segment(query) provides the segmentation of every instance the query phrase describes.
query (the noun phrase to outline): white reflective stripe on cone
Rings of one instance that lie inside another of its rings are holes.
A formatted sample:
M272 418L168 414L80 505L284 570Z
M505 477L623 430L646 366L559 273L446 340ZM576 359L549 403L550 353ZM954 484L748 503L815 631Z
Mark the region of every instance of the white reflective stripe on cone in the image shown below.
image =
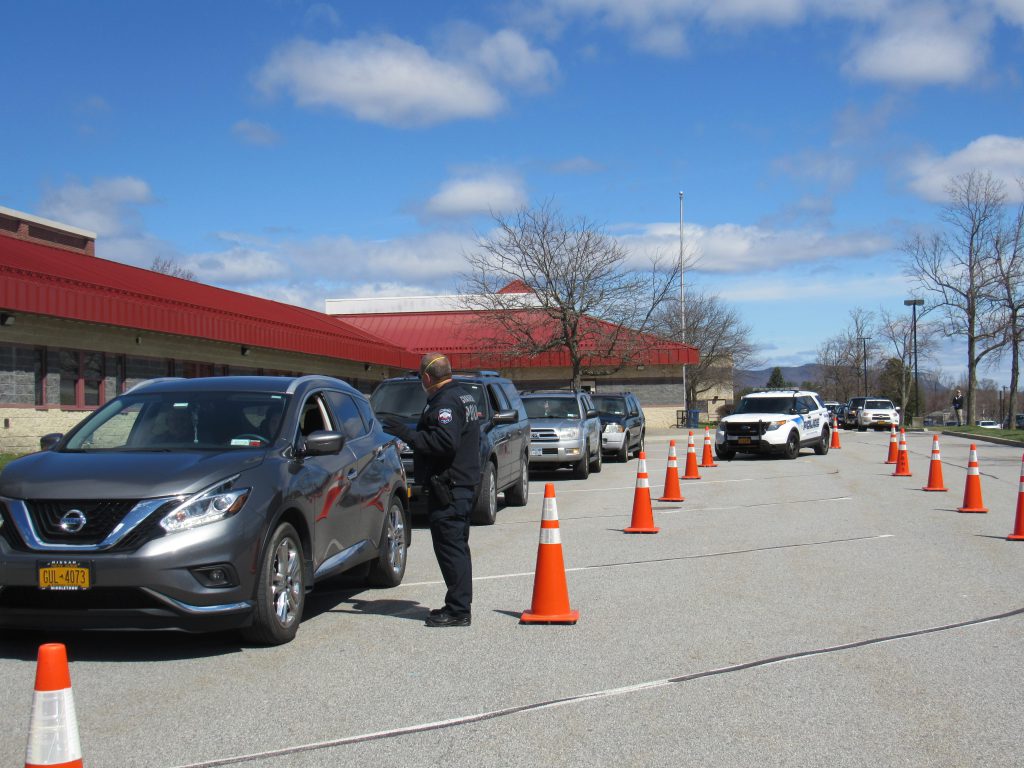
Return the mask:
M636 488L649 488L649 480L646 476L640 477L638 475L637 481Z
M976 464L968 467L967 474L970 475L980 476L979 468Z
M560 533L560 528L541 528L539 543L542 544L561 544Z
M29 738L26 751L26 763L35 766L58 765L76 760L81 760L82 756L72 692L71 688L57 691L38 691L34 692Z
M552 498L550 504L546 498L542 508L542 520L557 520L558 518L556 506Z

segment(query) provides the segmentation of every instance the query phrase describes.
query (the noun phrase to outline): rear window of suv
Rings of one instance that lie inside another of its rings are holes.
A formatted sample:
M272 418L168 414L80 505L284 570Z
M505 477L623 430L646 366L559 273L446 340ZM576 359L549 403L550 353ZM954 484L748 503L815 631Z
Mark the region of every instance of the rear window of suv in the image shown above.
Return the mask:
M558 418L577 419L581 418L579 406L575 397L522 397L528 418Z

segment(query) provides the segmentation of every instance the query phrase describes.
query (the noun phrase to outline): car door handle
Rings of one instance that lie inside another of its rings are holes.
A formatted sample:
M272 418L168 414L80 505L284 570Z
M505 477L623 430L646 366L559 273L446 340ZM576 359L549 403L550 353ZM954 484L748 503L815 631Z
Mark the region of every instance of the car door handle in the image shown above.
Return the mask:
M349 480L354 480L358 475L358 470L355 468L350 468L346 473L346 478Z
M374 454L375 458L379 461L383 461L385 458L385 452L383 446L379 446L375 449Z

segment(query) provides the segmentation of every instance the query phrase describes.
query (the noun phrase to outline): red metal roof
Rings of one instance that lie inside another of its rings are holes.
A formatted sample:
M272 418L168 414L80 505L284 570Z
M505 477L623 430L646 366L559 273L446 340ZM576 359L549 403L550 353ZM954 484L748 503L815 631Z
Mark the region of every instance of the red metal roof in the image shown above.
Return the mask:
M206 285L87 255L0 235L0 308L103 324L403 368L417 368L420 359L400 343L379 339L370 332L323 313Z
M343 315L346 322L394 343L401 343L409 349L420 354L432 351L443 352L450 357L453 367L461 369L498 368L565 367L572 365L564 348L529 356L509 357L495 351L493 340L504 335L495 324L487 322L486 312L450 311ZM649 335L629 332L627 340L636 342L644 348L636 362L648 365L677 365L698 363L699 357L696 348ZM586 366L610 366L619 363L615 358L593 354L586 361ZM549 322L541 311L523 310L538 325ZM593 318L584 321L611 330L613 326Z

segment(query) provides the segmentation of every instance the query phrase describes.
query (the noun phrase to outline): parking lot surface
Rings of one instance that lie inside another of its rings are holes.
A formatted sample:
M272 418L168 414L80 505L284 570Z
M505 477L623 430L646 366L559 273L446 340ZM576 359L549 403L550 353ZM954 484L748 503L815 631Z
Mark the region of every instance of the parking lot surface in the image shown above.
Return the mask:
M425 628L426 611L442 604L443 589L425 528L416 526L405 582L393 590L366 590L338 581L312 593L296 640L276 648L247 647L233 634L131 633L5 633L0 641L0 764L23 764L38 644L65 642L86 766L327 766L385 764L408 766L1020 766L1024 687L1024 542L1008 542L1018 497L1021 449L979 442L980 473L987 514L961 514L969 440L942 437L945 493L926 493L932 434L907 434L912 477L894 477L886 459L890 434L842 432L842 448L817 457L808 448L794 461L739 456L682 483L683 503L653 503L657 535L628 535L638 463L610 464L584 482L562 473L534 474L528 507L501 509L496 525L472 529L475 599L471 628ZM530 607L544 482L554 483L571 607L581 612L575 626L519 625L519 613ZM669 435L647 438L647 466L655 499L664 484Z

